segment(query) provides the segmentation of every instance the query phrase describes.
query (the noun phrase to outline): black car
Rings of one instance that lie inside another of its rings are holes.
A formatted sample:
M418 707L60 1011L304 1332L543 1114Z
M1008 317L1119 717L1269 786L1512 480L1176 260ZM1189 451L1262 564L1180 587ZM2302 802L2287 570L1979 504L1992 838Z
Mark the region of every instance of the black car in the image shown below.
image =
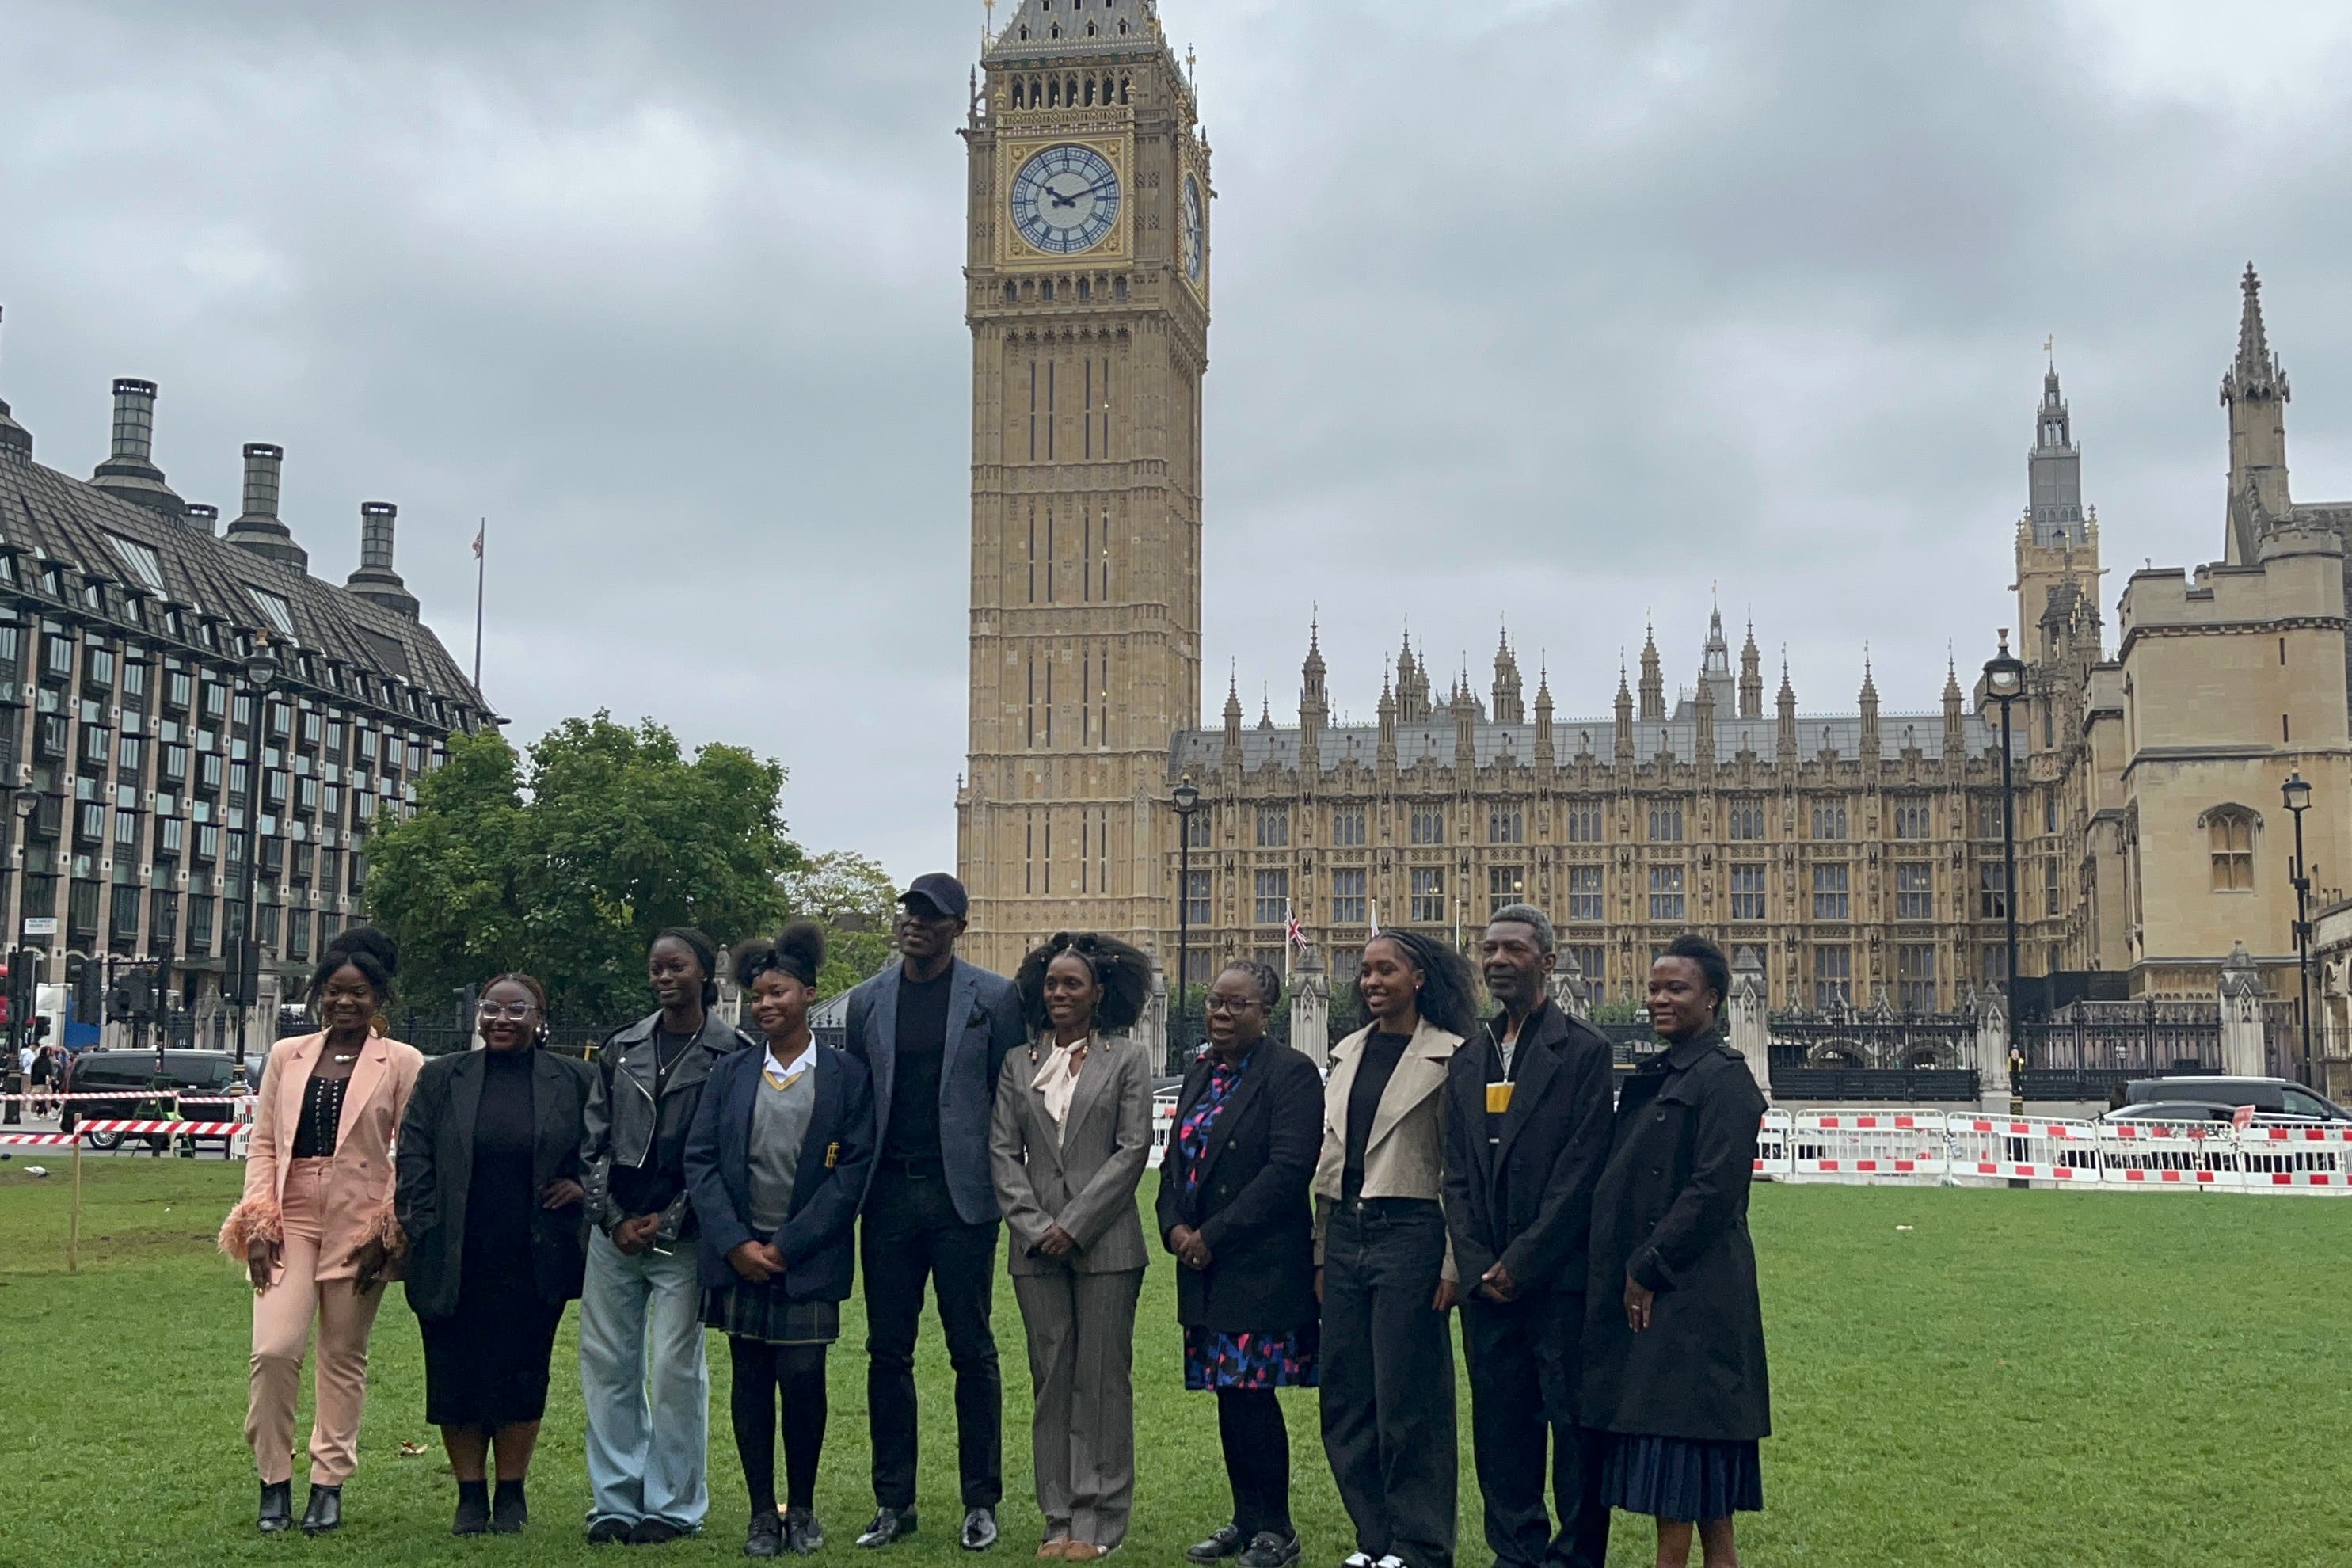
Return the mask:
M2147 1111L2149 1105L2219 1108L2224 1121L2239 1107L2252 1106L2259 1117L2289 1117L2332 1122L2352 1121L2352 1114L2299 1084L2282 1079L2184 1076L2130 1080L2124 1086L2128 1110L2139 1111L2138 1120L2154 1120ZM2122 1119L2111 1111L2107 1120Z
M226 1099L235 1080L235 1057L228 1051L167 1048L162 1055L163 1072L159 1080L157 1053L152 1050L92 1050L79 1052L69 1062L63 1090L69 1095L121 1091L121 1099L67 1100L61 1111L59 1131L70 1132L83 1121L162 1118L171 1114L173 1094L224 1096L218 1104L196 1103L181 1107L182 1119L194 1121L229 1121L232 1107ZM104 1150L119 1146L124 1135L109 1131L87 1134L90 1147ZM246 1079L249 1085L259 1081L262 1060L248 1055ZM145 1135L150 1145L161 1150L169 1144L169 1134Z

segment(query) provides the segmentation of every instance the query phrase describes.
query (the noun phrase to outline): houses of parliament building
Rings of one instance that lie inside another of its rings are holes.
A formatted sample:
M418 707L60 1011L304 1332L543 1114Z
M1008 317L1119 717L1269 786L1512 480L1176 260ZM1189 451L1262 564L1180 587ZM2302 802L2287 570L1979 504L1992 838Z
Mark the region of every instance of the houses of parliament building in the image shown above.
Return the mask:
M1785 668L1768 676L1751 627L1735 651L1717 614L1674 678L1653 634L1604 716L1561 717L1542 671L1533 692L1507 639L1486 682L1440 679L1408 641L1386 676L1374 725L1333 724L1323 657L1308 627L1295 714L1247 716L1229 687L1220 726L1202 728L1202 403L1213 270L1211 146L1150 0L1025 0L984 51L968 120L966 310L974 345L969 762L958 801L960 871L972 896L971 957L1001 971L1056 929L1102 929L1152 949L1174 979L1181 923L1194 984L1229 955L1280 956L1289 917L1340 975L1377 923L1469 940L1496 907L1524 900L1545 910L1599 999L1633 998L1654 950L1693 928L1759 956L1774 1007L1947 1011L2003 977L2006 921L2000 725L1976 670L1953 669L1933 700L1885 706L1865 662L1833 705L1802 706ZM2011 714L2020 971L2116 973L2132 995L2210 997L2224 958L2242 944L2273 991L2292 993L2295 963L2284 781L2295 773L2314 786L2305 849L2320 902L2332 896L2352 831L2344 558L2352 506L2296 504L2289 493L2284 428L2289 383L2266 341L2257 278L2247 268L2237 351L2221 384L2230 446L2221 562L2132 574L2110 625L2101 610L2101 542L2054 365L2034 406L2025 507L2016 525L2015 650L2028 669ZM1189 779L1200 802L1181 828L1172 791Z

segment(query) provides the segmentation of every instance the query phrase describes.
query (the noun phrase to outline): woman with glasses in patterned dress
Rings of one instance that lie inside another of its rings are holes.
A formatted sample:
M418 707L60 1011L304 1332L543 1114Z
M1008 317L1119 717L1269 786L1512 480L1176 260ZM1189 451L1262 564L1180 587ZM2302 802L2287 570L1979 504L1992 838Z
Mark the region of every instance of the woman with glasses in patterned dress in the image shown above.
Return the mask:
M1310 1187L1321 1140L1321 1083L1308 1058L1265 1036L1268 1018L1281 1000L1281 978L1266 964L1243 960L1228 965L1208 990L1206 1021L1210 1047L1187 1069L1161 1170L1155 1217L1162 1243L1178 1262L1177 1306L1185 1342L1185 1386L1216 1395L1220 1440L1233 1496L1232 1519L1186 1552L1194 1563L1235 1559L1240 1568L1286 1568L1301 1551L1289 1510L1290 1447L1276 1389L1318 1384L1318 1309L1314 1288Z

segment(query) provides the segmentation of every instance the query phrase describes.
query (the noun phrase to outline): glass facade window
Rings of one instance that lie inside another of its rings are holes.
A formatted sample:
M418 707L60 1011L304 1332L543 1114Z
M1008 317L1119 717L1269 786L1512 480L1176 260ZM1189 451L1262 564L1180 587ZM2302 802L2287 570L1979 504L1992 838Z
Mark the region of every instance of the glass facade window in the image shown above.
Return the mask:
M1411 842L1417 845L1441 844L1444 842L1444 815L1442 806L1417 805L1411 808L1410 824Z
M1569 803L1565 809L1565 839L1570 842L1599 843L1602 837L1602 812L1600 805L1592 802L1577 801Z
M1590 1002L1599 1004L1606 1000L1605 980L1607 968L1606 949L1598 945L1578 945L1566 948L1565 952L1574 957L1589 993Z
M1728 837L1734 841L1761 841L1765 836L1765 805L1761 800L1752 797L1738 797L1730 803L1728 816Z
M1415 923L1444 923L1448 918L1444 885L1443 868L1420 867L1412 868L1410 877L1411 897L1409 918Z
M1931 805L1926 800L1905 800L1896 802L1894 810L1895 837L1900 840L1926 840L1931 837Z
M1843 863L1816 865L1812 871L1812 914L1816 921L1845 921L1850 919L1849 868Z
M1827 802L1815 804L1811 810L1812 837L1818 841L1843 841L1847 837L1847 811L1843 802Z
M1729 868L1730 918L1735 921L1759 921L1766 919L1766 865L1757 864L1736 864Z
M1336 847L1361 847L1366 843L1367 814L1363 805L1333 807L1331 818L1331 843Z
M1260 848L1288 847L1289 838L1287 808L1283 806L1259 806L1255 813L1255 844Z
M1913 1014L1929 1014L1937 1011L1938 1002L1936 972L1936 950L1932 945L1905 944L1896 948L1898 987L1897 1004L1903 1012Z
M1289 872L1284 869L1262 870L1255 872L1255 923L1262 926L1285 924L1288 916Z
M1568 919L1572 921L1599 922L1605 919L1603 879L1603 868L1597 865L1586 866L1572 866L1568 868Z
M1525 876L1523 868L1516 865L1490 867L1488 871L1489 889L1489 916L1509 905L1525 901Z
M1979 918L1987 920L2001 920L2006 918L2006 885L2003 862L1999 861L1980 863L1979 869Z
M1903 862L1895 865L1896 919L1907 921L1925 921L1934 918L1934 869L1931 862Z
M1685 917L1685 868L1679 865L1653 867L1648 874L1650 921L1664 922L1682 922Z
M1843 945L1816 946L1813 951L1814 1005L1817 1010L1826 1011L1834 1006L1852 1005L1852 949Z
M1524 818L1520 807L1499 805L1490 806L1488 814L1488 837L1490 842L1500 844L1517 844L1524 842Z
M1213 872L1197 869L1187 872L1189 886L1187 889L1187 921L1192 927L1206 927L1213 921Z
M1653 803L1648 811L1649 837L1651 842L1661 843L1681 842L1684 837L1683 809L1679 802L1672 803Z

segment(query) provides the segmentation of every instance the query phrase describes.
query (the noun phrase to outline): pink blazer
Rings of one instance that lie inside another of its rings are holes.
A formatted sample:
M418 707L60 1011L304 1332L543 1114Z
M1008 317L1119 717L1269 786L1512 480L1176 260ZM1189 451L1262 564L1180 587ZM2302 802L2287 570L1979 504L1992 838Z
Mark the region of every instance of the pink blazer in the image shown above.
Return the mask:
M407 1044L376 1035L364 1045L342 1101L320 1235L319 1279L350 1278L355 1271L354 1254L368 1239L383 1239L396 1258L404 1251L404 1239L394 1214L394 1141L424 1058ZM251 1239L283 1240L280 1207L307 1084L326 1038L322 1032L277 1042L268 1058L257 1093L241 1200L226 1219L218 1239L221 1251L242 1263Z

